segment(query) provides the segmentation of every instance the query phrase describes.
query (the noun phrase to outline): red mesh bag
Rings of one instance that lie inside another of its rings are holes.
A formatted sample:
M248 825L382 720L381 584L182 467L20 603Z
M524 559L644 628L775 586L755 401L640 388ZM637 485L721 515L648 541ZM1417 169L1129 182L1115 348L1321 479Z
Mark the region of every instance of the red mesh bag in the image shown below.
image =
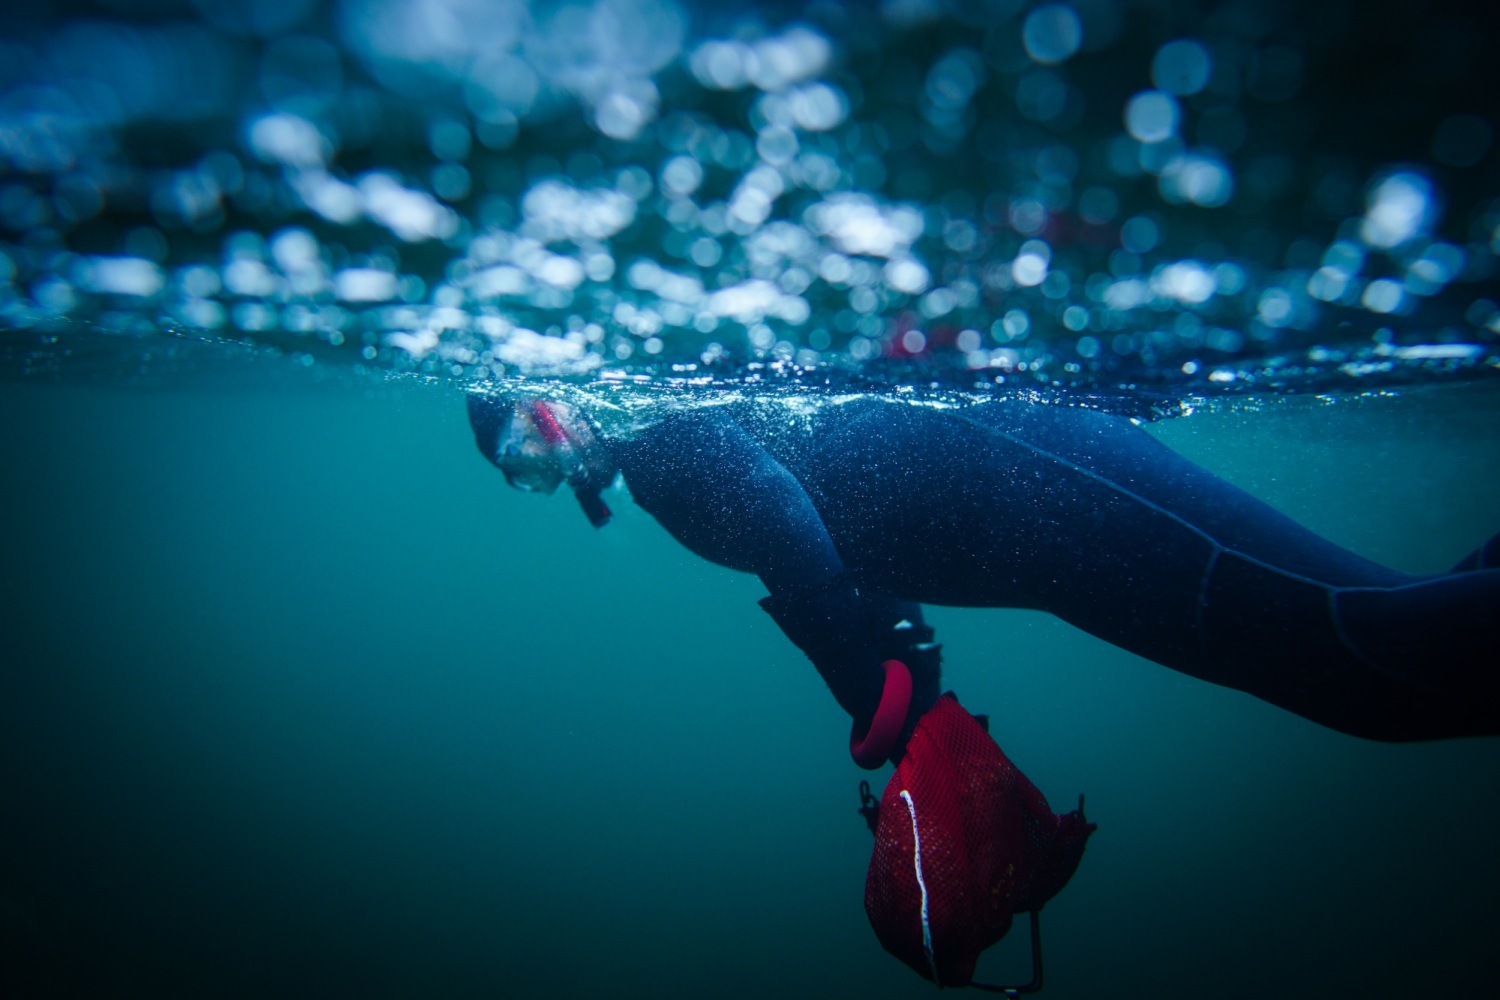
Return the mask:
M867 875L865 908L882 947L940 986L969 985L979 953L1005 936L1015 913L1037 910L1061 890L1077 868L1088 837L1096 827L1077 813L1055 815L1038 789L1008 760L985 729L949 693L919 720L901 761L886 787L879 807L875 847Z

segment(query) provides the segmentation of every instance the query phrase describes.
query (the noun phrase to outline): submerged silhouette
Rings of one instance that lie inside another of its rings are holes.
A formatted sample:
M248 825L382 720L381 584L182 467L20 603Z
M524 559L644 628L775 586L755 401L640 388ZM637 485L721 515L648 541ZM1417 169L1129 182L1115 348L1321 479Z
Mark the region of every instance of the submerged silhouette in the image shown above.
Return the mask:
M1249 494L1179 456L1126 419L1083 408L1004 400L955 410L866 397L796 412L765 405L704 406L678 411L628 431L612 431L578 405L542 396L471 394L469 415L481 451L519 488L550 492L566 481L596 526L609 518L598 492L621 473L635 501L692 551L714 562L758 575L771 592L761 605L814 664L854 723L856 758L869 767L898 757L914 723L939 695L938 658L920 603L1046 610L1102 639L1184 673L1249 693L1325 726L1374 740L1407 741L1500 733L1494 660L1500 617L1500 548L1493 539L1447 573L1420 578L1379 565L1329 542ZM870 734L890 685L890 659L908 668L913 693L895 731Z

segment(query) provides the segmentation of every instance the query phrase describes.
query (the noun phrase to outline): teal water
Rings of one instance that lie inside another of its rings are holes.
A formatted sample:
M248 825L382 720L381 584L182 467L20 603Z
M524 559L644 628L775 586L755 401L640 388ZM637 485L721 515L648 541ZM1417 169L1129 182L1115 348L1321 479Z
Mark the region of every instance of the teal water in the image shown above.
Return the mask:
M586 391L697 403L720 391L1063 395L1131 416L1172 414L1151 432L1344 546L1413 573L1445 569L1500 528L1500 109L1492 77L1500 20L1452 0L1166 4L1151 0L721 0L51 0L0 11L0 955L0 997L889 997L932 989L880 949L860 905L869 850L841 713L806 662L755 605L759 584L693 558L620 494L615 524L593 532L570 501L515 494L476 452L462 410L464 389L564 377ZM1060 810L1082 790L1101 831L1045 919L1048 997L1491 997L1498 980L1497 739L1393 747L1361 742L1130 656L1039 613L938 609L947 680ZM981 963L982 979L1025 978L1024 930Z
M755 605L759 583L695 559L620 495L617 522L596 533L569 502L514 493L474 450L457 391L412 382L332 381L280 374L157 390L7 382L0 391L3 670L0 677L0 970L16 996L920 997L932 989L879 949L860 905L871 840L855 811L860 776L843 748L847 722L810 667ZM1496 976L1500 740L1385 747L1329 732L1247 697L1174 674L1033 612L936 609L947 681L973 709L993 713L998 741L1060 809L1082 790L1100 828L1075 879L1044 913L1049 997L1491 997ZM1491 384L1360 397L1266 399L1155 424L1161 438L1342 544L1407 571L1444 569L1496 530L1500 507L1500 395ZM1023 930L981 963L990 978L1025 975Z

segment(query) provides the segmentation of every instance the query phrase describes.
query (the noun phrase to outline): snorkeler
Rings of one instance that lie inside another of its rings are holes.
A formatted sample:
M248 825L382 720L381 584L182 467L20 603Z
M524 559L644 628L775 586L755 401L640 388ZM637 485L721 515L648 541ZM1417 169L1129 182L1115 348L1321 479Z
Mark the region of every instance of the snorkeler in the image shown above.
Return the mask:
M515 488L550 493L566 482L596 527L610 519L599 492L621 474L635 501L690 550L716 563L760 576L770 593L760 604L811 660L853 722L850 751L865 768L899 760L916 723L940 698L939 657L919 604L1043 609L1106 641L1192 676L1245 691L1324 726L1373 740L1408 741L1500 733L1496 652L1500 645L1500 545L1493 540L1447 573L1423 578L1392 570L1344 550L1170 450L1127 420L1084 408L1006 400L945 410L868 397L802 409L742 403L681 409L640 427L614 430L572 403L535 394L474 395L468 411L479 448Z

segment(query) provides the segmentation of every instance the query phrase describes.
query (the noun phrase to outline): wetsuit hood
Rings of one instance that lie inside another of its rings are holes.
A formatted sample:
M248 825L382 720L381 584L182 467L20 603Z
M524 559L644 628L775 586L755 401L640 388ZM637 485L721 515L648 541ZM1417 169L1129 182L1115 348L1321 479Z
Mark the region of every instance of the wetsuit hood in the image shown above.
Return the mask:
M619 471L602 436L580 408L566 403L526 393L472 393L468 395L468 414L478 448L492 464L504 472L509 483L520 488L550 493L562 482L567 482L593 526L602 527L612 516L599 494L611 484ZM515 473L516 451L523 448L537 452L541 461L534 477L525 482ZM550 471L544 460L549 456L556 463Z

